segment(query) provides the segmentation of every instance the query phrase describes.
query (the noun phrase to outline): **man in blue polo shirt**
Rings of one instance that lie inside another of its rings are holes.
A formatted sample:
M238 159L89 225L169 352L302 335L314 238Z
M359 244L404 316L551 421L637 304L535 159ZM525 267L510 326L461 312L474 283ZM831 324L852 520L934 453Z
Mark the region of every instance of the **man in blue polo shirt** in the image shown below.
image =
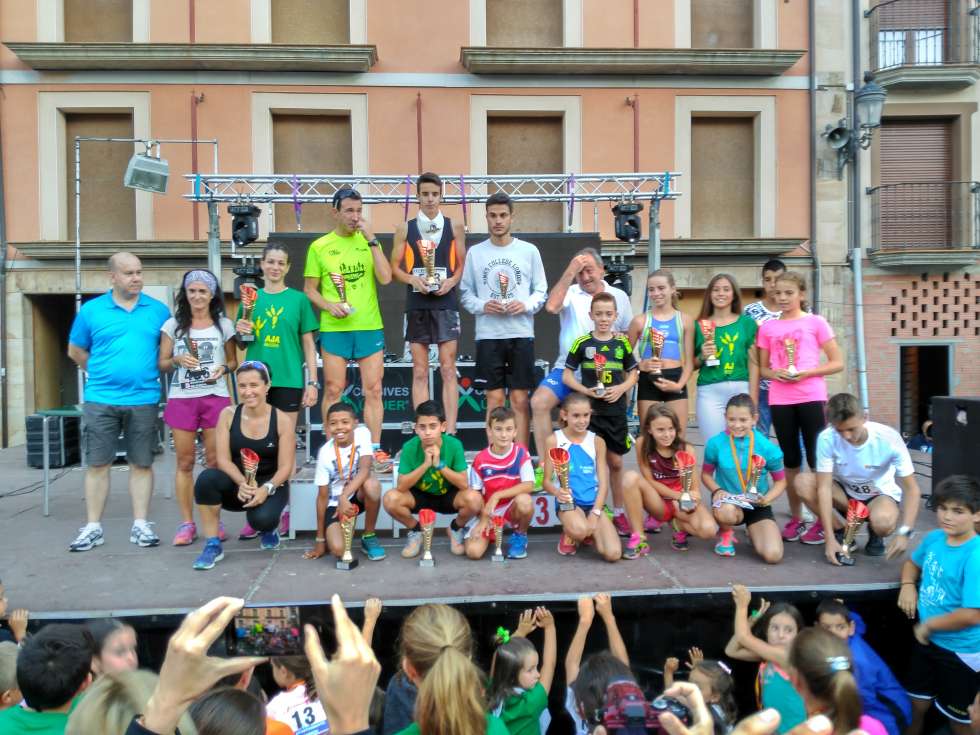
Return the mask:
M68 356L87 372L83 411L88 468L85 480L87 523L70 546L70 551L86 551L104 543L101 520L109 490L109 471L116 454L117 438L123 432L129 466L129 486L134 512L130 541L142 547L156 546L160 542L147 520L153 484L152 465L154 448L157 442L157 416L161 390L158 365L160 330L170 312L164 304L142 293L143 279L141 261L132 253L120 252L109 258L111 290L83 305L73 324L69 337Z

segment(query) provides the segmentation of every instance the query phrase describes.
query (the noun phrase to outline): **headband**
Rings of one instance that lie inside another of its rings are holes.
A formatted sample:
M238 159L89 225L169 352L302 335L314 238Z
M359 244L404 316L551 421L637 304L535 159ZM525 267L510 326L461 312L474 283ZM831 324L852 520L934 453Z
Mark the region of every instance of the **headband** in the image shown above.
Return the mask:
M194 270L187 273L183 282L183 287L186 289L190 283L197 282L203 283L211 292L213 296L219 292L218 282L215 276L207 270Z

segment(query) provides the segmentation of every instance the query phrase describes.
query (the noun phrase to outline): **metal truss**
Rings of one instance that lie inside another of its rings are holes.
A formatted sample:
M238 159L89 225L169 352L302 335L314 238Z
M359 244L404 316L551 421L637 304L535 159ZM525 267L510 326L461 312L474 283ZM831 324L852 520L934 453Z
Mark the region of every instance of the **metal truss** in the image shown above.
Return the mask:
M626 174L567 174L468 176L464 175L444 176L444 204L479 203L492 193L503 191L516 201L553 202L584 202L646 200L673 200L679 195L674 186L678 174L669 172ZM414 200L414 176L358 176L294 175L283 174L265 175L233 175L199 174L185 176L191 187L191 193L183 195L185 199L202 202L239 202L287 204L329 203L340 188L354 188L361 194L365 203L403 203L407 200Z

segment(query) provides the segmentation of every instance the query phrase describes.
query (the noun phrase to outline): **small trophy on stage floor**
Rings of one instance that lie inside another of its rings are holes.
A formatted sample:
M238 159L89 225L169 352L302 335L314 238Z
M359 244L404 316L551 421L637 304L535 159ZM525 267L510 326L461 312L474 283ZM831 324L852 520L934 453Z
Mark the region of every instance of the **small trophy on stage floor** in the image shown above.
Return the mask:
M746 497L751 504L755 505L763 502L763 496L759 491L758 487L766 462L762 456L753 454L750 459L749 478L748 487L746 491Z
M436 519L436 515L434 511L430 509L423 509L419 511L418 519L422 529L423 543L423 552L422 557L419 561L419 566L425 568L434 567L434 561L431 550L433 535Z
M343 535L344 547L342 555L335 565L338 570L349 571L355 569L358 565L358 560L354 558L351 551L357 516L359 512L359 508L356 504L352 504L347 514L342 517L340 521L341 530Z
M549 457L555 470L556 475L563 494L557 498L557 508L558 512L565 512L574 510L575 506L569 489L570 455L567 449L560 447L554 447L549 450Z
M839 563L846 566L852 566L855 562L851 555L856 536L860 528L869 518L869 510L866 504L856 499L849 499L846 517L844 534L842 542L843 551L836 554Z
M694 485L694 471L696 463L696 459L694 455L685 451L679 451L674 454L679 472L682 490L678 503L680 510L684 512L690 512L696 509L697 504L695 499L692 494Z
M705 342L709 342L714 343L715 335L715 323L712 321L707 319L703 319L698 322L701 327ZM721 365L717 356L717 347L714 355L705 360L704 365L710 367Z
M248 321L252 321L252 313L257 299L258 293L257 289L252 284L242 284L240 287L240 298L242 309L242 319ZM255 335L253 331L249 333L240 335L241 342L246 343L250 343L255 341Z
M441 286L441 279L439 274L436 270L435 263L437 244L429 240L419 240L418 245L425 273L424 282L429 293L434 293L438 291Z
M505 305L510 302L509 289L509 277L506 273L498 272L498 282L500 294L499 302Z
M783 342L786 354L788 364L786 369L789 374L794 376L798 374L798 370L795 363L796 358L797 344L795 339L791 338L785 338Z
M504 563L506 560L502 551L502 547L504 536L504 530L505 518L501 515L493 515L492 520L494 537L495 549L492 559L493 562Z
M665 339L665 335L658 330L650 329L648 335L651 348L651 356L653 360L661 361ZM655 376L662 376L662 369L658 367L650 373Z
M258 454L250 448L242 448L240 454L243 471L247 485L252 486L256 485L256 475L260 460Z
M605 366L607 360L605 356L600 354L596 354L593 359L597 382L595 389L596 397L602 398L606 392L605 383L606 370Z
M343 274L336 272L332 272L328 275L337 292L342 308L349 314L353 313L354 309L348 301L347 297L346 282Z

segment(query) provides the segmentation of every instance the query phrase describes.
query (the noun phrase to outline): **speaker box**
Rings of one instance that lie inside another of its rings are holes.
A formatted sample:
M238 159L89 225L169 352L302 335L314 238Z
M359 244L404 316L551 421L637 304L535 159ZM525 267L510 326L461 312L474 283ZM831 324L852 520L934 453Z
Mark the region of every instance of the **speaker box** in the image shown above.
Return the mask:
M80 418L73 416L50 416L48 422L47 430L49 441L49 468L59 468L79 464L81 455L80 446ZM44 468L44 416L37 414L26 417L27 453L27 465L34 468Z
M932 458L932 488L947 477L954 474L965 474L980 478L980 439L980 397L943 397L932 397L933 438L934 448Z

